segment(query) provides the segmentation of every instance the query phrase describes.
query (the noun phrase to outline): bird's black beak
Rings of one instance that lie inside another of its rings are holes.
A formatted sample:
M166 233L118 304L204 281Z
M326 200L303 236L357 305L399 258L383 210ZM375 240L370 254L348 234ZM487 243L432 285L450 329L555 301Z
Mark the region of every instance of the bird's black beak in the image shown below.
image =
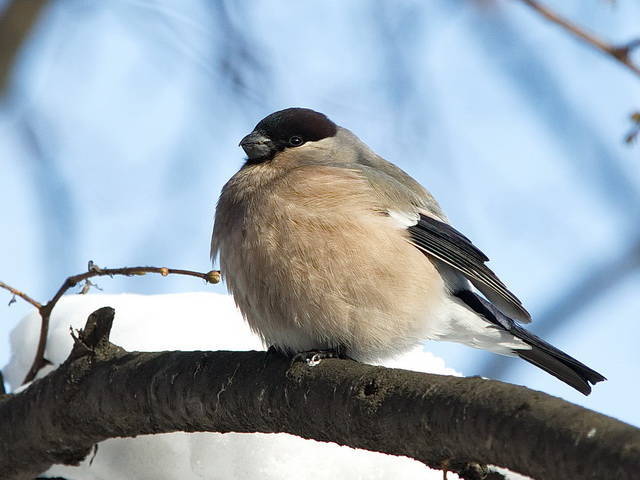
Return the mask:
M247 155L250 161L258 161L265 160L271 157L275 151L275 145L271 140L259 131L253 131L242 139L239 144L243 149Z

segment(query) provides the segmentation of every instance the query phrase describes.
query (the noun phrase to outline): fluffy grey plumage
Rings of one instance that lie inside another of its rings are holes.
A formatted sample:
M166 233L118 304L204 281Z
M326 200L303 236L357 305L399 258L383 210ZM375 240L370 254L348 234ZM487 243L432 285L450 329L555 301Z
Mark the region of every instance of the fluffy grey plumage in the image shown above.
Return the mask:
M489 259L462 234L450 226L435 198L410 176L372 151L351 132L338 126L322 114L307 109L291 108L268 115L240 143L248 156L246 163L224 186L217 207L211 249L212 259L219 255L222 274L239 307L252 329L268 344L288 353L339 348L356 360L368 361L395 355L426 339L454 341L506 355L518 355L586 394L604 377L523 329L515 322L530 322L530 316L517 298L484 263ZM479 297L474 286L487 298Z

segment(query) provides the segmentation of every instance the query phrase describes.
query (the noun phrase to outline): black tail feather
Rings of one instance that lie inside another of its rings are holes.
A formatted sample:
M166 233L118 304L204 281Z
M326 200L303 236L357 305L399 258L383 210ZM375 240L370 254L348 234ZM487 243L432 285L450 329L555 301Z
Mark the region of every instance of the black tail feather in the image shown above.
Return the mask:
M532 347L530 350L513 350L519 357L535 365L568 384L585 395L591 394L591 385L607 379L605 377L567 354L563 352L516 324L508 331Z
M585 395L591 394L591 387L586 379L575 371L554 357L547 354L543 351L535 347L530 350L516 350L514 351L519 357L540 368L581 392Z
M457 297L464 301L469 307L495 325L507 331L527 344L532 349L514 349L513 353L530 363L540 368L576 389L585 395L589 395L591 391L591 384L606 380L605 377L521 327L515 321L503 314L492 304L469 290L454 293Z

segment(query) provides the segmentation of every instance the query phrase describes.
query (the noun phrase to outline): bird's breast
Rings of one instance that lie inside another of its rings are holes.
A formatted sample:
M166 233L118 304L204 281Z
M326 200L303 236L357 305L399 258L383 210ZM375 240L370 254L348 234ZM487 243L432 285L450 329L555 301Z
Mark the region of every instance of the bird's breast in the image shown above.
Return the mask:
M232 190L224 191L218 206L234 213L226 215L217 214L214 234L220 253L220 266L229 289L250 325L266 342L294 351L343 345L348 347L352 356L369 359L407 348L424 337L424 320L430 308L434 308L443 292L442 280L431 263L407 241L406 232L382 212L366 182L355 172L324 167L311 167L292 172L266 188L254 190L252 195L235 196ZM235 201L232 209L224 202Z

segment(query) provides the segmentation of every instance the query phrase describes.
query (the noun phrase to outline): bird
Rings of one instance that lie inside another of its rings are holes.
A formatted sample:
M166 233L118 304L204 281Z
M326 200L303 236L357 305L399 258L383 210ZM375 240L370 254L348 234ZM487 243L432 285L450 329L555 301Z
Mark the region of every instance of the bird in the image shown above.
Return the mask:
M338 125L323 114L312 109L295 107L277 111L263 118L239 143L247 156L242 166L223 187L216 207L210 254L213 262L218 256L220 270L228 289L249 326L271 348L291 357L304 352L327 352L362 362L375 362L401 354L428 340L451 341L528 361L586 395L605 377L522 327L532 319L520 301L486 264L489 258L451 224L433 195L400 168L378 155L349 130Z

